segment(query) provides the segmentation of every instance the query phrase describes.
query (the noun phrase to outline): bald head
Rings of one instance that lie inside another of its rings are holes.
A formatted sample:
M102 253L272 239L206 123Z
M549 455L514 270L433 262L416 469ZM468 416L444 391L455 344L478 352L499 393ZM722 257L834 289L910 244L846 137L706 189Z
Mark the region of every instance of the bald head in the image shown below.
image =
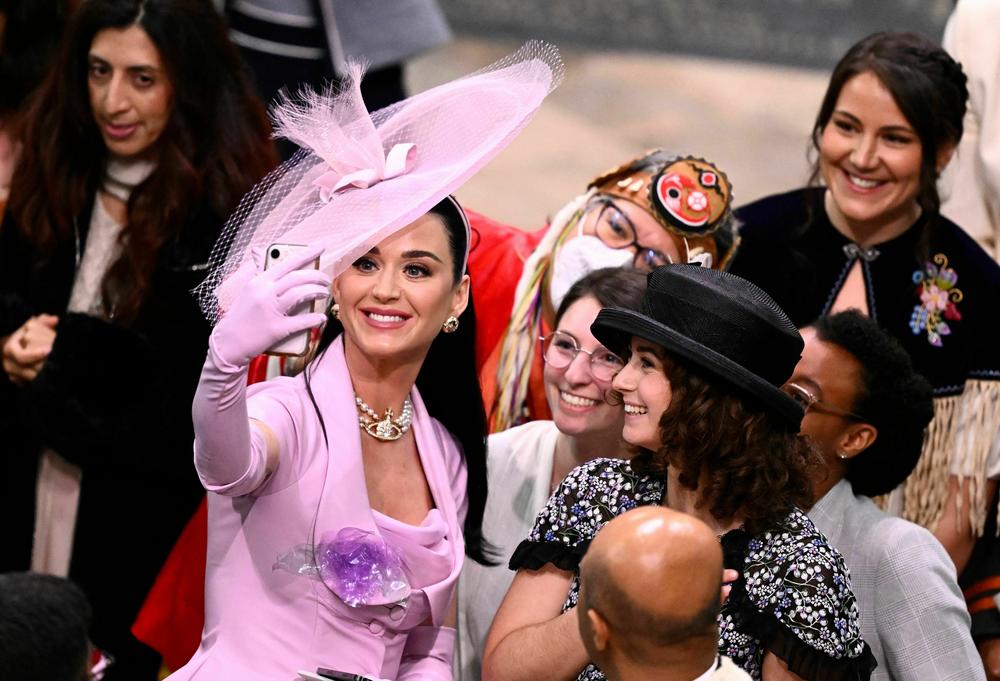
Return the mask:
M591 544L581 564L582 599L579 610L581 629L588 646L600 646L600 627L607 627L609 639L629 658L653 662L667 648L684 648L689 640L695 657L714 656L723 561L719 540L706 525L691 516L658 506L648 506L629 511L606 524Z

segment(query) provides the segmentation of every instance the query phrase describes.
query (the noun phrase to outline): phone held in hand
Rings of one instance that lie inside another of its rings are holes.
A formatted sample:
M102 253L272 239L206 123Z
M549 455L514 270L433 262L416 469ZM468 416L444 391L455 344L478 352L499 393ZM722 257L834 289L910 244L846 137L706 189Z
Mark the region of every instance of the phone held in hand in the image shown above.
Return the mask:
M295 333L277 343L267 350L265 354L285 356L304 356L308 350L311 329L306 329ZM264 266L265 271L309 248L305 245L278 243L274 243L267 248ZM307 301L292 309L289 314L296 315L313 311L316 301ZM300 269L319 268L319 257L304 266Z
M331 679L337 681L374 681L368 677L340 671L323 668L318 668L317 673L322 677L326 679Z
M345 672L319 667L315 673L300 670L297 672L301 678L311 681L374 681L368 677L347 672Z

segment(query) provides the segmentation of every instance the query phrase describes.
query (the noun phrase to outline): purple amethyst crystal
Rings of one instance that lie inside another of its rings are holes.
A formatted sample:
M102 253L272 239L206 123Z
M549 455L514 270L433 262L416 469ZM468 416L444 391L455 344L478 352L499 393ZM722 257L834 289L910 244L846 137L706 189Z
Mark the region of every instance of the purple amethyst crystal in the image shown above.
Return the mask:
M405 601L410 592L410 587L398 552L377 534L352 527L340 529L331 539L327 534L317 548L316 555L320 575L325 584L346 603L354 608L360 605L386 605Z

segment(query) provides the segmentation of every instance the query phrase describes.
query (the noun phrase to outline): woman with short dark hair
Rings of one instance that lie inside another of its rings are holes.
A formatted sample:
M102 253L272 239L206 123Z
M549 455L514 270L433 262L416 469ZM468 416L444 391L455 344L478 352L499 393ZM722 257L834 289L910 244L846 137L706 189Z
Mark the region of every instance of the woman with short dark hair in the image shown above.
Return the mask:
M599 458L571 471L539 515L529 536L516 550L509 565L519 571L497 615L486 646L484 676L488 681L538 678L541 667L549 668L547 678L591 680L604 679L602 671L589 662L576 625L579 562L591 540L610 519L638 505L661 504L696 516L720 534L728 568L739 573L720 615L719 653L731 658L755 679L801 678L821 681L867 679L874 662L860 635L857 608L842 559L800 510L811 502L809 471L818 461L807 441L797 434L803 409L780 389L795 367L803 340L777 305L759 288L734 275L687 265L661 266L651 274L640 310L604 309L591 328L598 340L629 358L612 386L625 412L624 439L639 451L631 461Z
M915 370L906 351L873 320L853 310L822 317L802 332L805 344L801 359L784 389L806 409L801 430L817 447L825 465L813 473L816 502L807 514L840 552L849 568L860 613L861 631L879 664L871 678L886 681L932 681L952 678L983 679L983 669L969 630L970 621L952 563L942 546L926 529L880 510L869 497L890 492L910 474L919 459L925 428L933 416L931 387Z

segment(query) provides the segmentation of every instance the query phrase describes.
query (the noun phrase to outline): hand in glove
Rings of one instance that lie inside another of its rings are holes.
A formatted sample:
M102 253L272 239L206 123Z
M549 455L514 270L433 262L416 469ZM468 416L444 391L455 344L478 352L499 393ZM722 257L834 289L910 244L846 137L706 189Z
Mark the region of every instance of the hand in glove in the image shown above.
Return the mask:
M217 358L230 368L242 367L248 364L252 359L277 343L300 331L321 325L325 320L325 314L317 312L291 313L301 304L329 296L331 281L329 276L316 268L300 269L319 257L323 250L319 247L312 247L255 276L235 298L230 308L216 325L210 340L211 347Z
M195 466L206 489L220 494L239 496L251 493L262 485L277 461L268 462L267 444L260 429L249 427L246 404L246 369L250 360L292 334L322 324L326 317L320 313L289 314L300 304L329 295L330 277L316 269L298 270L318 257L323 251L315 246L254 277L234 300L232 306L217 324L209 340L209 351L194 399L192 413L195 429Z

